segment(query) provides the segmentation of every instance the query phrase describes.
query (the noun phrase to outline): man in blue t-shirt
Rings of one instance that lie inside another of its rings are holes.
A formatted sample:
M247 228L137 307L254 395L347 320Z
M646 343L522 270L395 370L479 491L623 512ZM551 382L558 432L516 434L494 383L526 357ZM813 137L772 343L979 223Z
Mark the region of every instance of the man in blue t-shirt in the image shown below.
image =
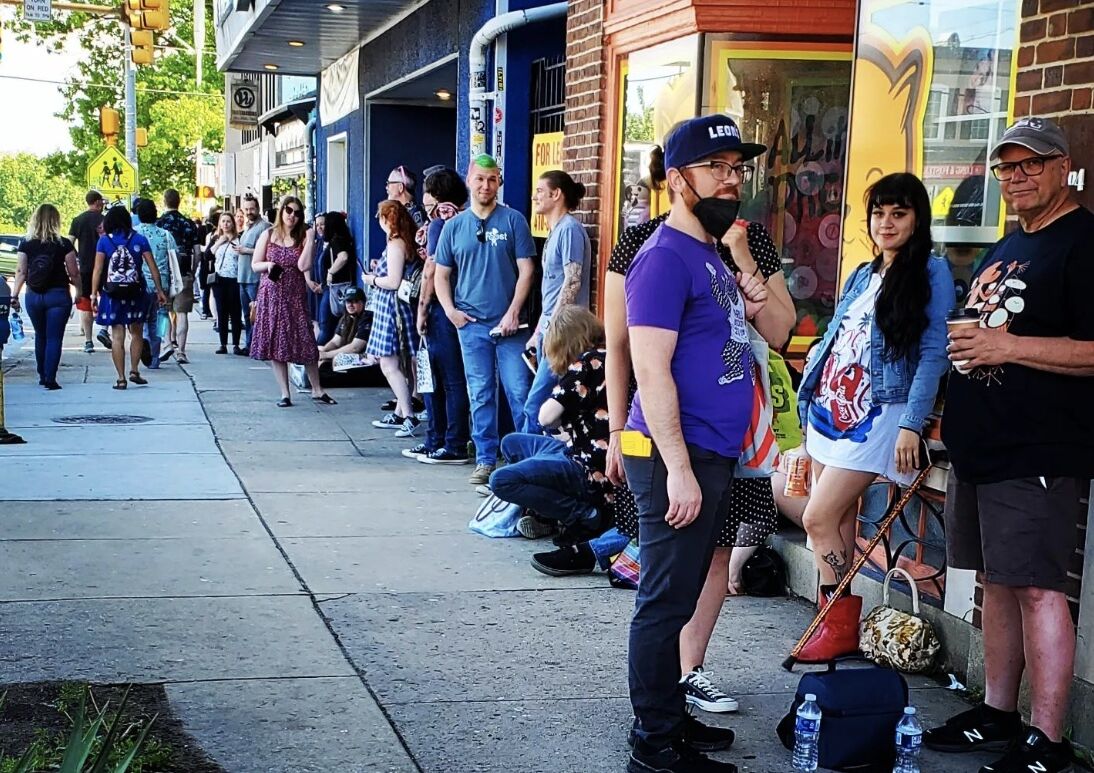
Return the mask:
M499 441L497 423L497 386L500 381L515 422L520 420L527 397L531 376L522 358L524 338L519 335L520 313L532 287L536 249L527 220L520 213L496 202L502 174L494 158L483 153L472 160L467 180L471 195L471 206L444 224L436 250L435 292L449 319L458 330L471 404L473 441L476 449L476 467L468 482L476 485L487 483L496 463Z
M729 729L707 727L687 715L680 668L679 634L694 612L726 517L735 466L751 416L754 370L746 323L766 304L767 288L754 275L730 273L714 248L736 219L735 187L747 172L742 163L767 150L764 146L742 142L737 125L725 115L711 115L678 123L667 135L664 146L671 211L638 253L626 277L627 322L638 389L621 442L626 474L639 509L642 572L630 632L629 655L630 694L635 717L630 770L654 770L681 773L733 773L734 765L708 759L700 753L728 748L734 740Z

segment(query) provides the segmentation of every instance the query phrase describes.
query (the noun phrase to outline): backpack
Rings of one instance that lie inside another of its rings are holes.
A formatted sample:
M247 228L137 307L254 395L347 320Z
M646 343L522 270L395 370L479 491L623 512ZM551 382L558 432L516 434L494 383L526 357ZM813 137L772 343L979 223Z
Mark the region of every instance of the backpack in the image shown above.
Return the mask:
M54 256L45 252L39 252L29 258L27 266L27 286L32 290L39 293L45 293L50 287L54 272Z
M746 595L761 597L786 596L786 568L782 558L775 550L767 546L759 546L742 569L742 584Z
M104 291L110 298L121 299L134 299L139 297L144 293L143 278L139 261L130 248L129 240L122 244L116 244L111 240L114 249L107 259L107 273Z

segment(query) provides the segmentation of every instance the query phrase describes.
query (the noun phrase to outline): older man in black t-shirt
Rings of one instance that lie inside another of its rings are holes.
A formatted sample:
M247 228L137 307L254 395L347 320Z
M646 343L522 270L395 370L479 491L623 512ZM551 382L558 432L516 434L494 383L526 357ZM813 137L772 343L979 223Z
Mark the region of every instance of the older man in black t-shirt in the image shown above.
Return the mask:
M360 354L365 350L371 329L371 313L364 310L365 297L363 290L357 287L351 287L344 291L346 310L338 322L335 332L331 339L319 348L320 365L333 360L337 354Z
M1071 162L1066 136L1051 120L1033 117L1022 119L1006 131L991 152L992 171L1020 227L989 249L972 281L966 305L980 313L980 324L951 331L950 357L957 369L950 377L941 434L954 464L947 494L946 525L949 567L977 570L982 575L985 688L984 703L925 733L926 746L942 751L1007 750L1004 758L980 771L1072 771L1070 747L1063 737L1077 639L1066 595L1069 567L1077 546L1077 525L1086 521L1085 499L1094 471L1094 307L1089 297L1094 275L1090 252L1094 239L1094 214L1073 201L1067 183ZM1031 723L1027 731L1016 708L1024 670L1031 689Z
M76 301L80 313L81 328L85 339L84 351L91 353L94 349L92 334L94 314L91 309L90 301L91 293L91 282L95 259L96 246L101 233L105 201L99 191L91 190L84 196L88 209L74 218L70 227L69 234L77 246L77 253L81 279L80 297ZM98 333L98 339L107 350L111 349L111 341L109 333L103 326Z

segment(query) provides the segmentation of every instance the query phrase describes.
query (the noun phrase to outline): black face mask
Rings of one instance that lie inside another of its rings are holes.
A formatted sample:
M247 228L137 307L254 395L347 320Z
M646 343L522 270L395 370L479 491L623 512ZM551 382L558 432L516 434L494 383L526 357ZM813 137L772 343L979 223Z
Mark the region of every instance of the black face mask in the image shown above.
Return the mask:
M700 197L688 180L685 177L685 181L699 200L692 208L692 212L706 231L719 242L737 219L740 207L740 201L713 197Z

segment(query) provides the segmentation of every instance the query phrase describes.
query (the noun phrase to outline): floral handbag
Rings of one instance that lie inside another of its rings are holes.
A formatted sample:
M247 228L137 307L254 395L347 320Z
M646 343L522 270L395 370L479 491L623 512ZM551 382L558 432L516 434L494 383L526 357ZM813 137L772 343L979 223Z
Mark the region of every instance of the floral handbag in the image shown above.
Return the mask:
M860 648L866 657L879 665L911 673L930 672L941 648L941 644L930 622L920 616L920 608L917 585L911 575L902 568L893 568L886 574L883 584L883 603L867 614L861 625ZM901 574L911 589L912 614L893 608L889 602L890 581L895 574Z

